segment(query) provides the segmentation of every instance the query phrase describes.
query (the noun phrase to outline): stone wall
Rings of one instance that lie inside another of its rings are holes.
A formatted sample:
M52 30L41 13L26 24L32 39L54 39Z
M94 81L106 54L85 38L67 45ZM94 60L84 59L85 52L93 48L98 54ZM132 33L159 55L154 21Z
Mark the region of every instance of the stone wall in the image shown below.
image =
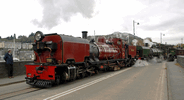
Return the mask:
M28 63L32 63L34 61L16 61L15 63L14 61L13 69L14 67L13 71L13 75L15 76L22 75L26 74L26 67L24 65ZM0 78L4 78L8 77L8 73L7 69L6 64L5 62L0 62Z
M184 69L184 56L179 55L178 57L177 55L177 61Z

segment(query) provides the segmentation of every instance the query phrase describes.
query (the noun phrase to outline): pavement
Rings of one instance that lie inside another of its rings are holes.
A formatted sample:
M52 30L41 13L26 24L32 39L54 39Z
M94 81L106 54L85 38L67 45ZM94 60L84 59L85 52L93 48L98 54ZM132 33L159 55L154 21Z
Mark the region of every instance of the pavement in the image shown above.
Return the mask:
M183 68L179 66L174 65L178 62L175 61L173 62L168 62L166 63L167 69L167 73L168 81L167 79L168 83L168 96L169 100L184 100L184 94L183 96L184 92L184 68Z
M25 82L25 79L26 75L20 75L18 76L14 76L14 78L0 78L0 86L3 86L17 83L24 82Z

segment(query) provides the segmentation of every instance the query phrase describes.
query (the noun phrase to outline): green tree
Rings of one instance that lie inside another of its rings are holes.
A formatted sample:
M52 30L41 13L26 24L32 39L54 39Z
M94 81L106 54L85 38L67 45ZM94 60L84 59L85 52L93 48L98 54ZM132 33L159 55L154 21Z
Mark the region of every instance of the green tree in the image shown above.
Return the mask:
M28 43L33 43L34 41L34 36L30 36L29 38L28 36Z
M19 34L18 39L20 39L24 36L20 35Z
M33 31L29 36L30 37L34 36L34 35Z
M12 34L10 38L12 41L13 37Z
M28 38L26 36L22 36L20 39L20 42L23 43L27 43L28 42Z

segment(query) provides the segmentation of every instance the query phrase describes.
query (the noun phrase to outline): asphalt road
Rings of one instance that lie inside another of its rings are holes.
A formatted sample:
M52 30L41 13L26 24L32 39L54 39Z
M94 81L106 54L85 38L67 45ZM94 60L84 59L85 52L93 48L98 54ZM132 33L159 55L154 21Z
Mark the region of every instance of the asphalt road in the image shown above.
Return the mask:
M184 94L183 96L184 92L184 68L180 67L182 66L178 66L174 65L178 62L175 61L173 62L167 62L167 73L168 81L168 85L169 89L168 87L169 95L169 100L184 100Z
M42 89L34 89L32 92L32 87L24 83L16 84L14 84L10 86L4 86L0 87L0 96L5 93L9 93L13 92L17 93L19 92L21 93L19 94L13 95L10 97L4 99L9 100L61 100L168 100L167 91L166 70L165 66L165 62L162 63L154 63L148 66L142 67L133 67L122 69L118 71L101 73L98 75L96 75L82 79L76 80L72 82L68 82L64 84L50 88ZM29 91L24 93L23 93L19 91L23 89L28 89L31 88L30 93Z

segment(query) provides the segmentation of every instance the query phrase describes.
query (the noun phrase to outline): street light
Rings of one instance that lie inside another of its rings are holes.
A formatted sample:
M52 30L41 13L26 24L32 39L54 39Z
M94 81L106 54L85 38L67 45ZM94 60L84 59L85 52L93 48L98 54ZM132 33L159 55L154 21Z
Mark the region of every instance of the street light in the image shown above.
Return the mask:
M183 44L183 38L181 38L181 44Z
M133 28L134 40L135 38L135 23L138 25L139 25L139 22L136 22L133 20Z
M160 33L160 41L162 45L162 36L165 36L165 34Z

